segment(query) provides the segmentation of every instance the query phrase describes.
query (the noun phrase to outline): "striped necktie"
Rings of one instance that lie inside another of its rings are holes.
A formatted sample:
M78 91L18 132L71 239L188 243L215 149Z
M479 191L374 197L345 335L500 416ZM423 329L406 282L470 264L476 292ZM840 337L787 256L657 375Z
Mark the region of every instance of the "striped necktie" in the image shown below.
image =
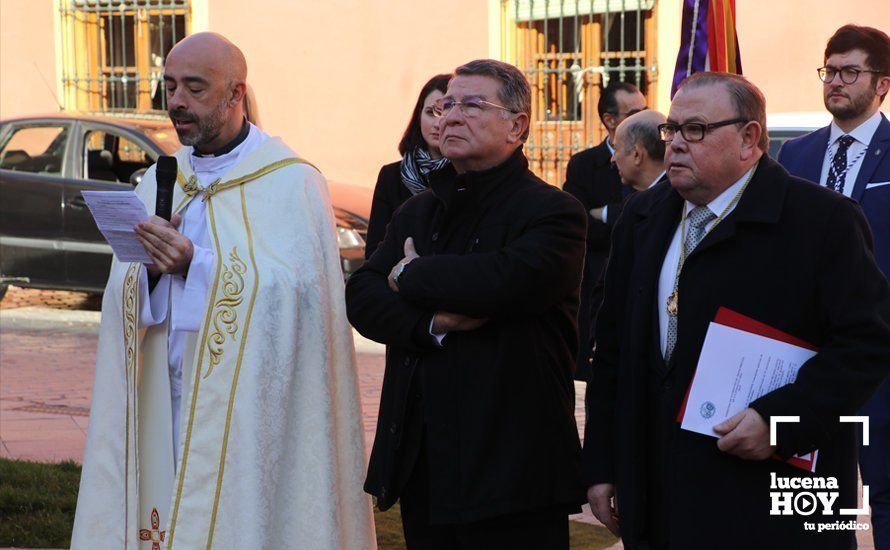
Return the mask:
M685 248L687 257L690 255L707 233L706 228L707 224L715 219L716 215L706 206L697 206L688 213L686 219L689 225L689 229L685 239ZM670 362L671 357L678 339L678 317L671 315L668 318L668 325L665 356L664 357L666 362ZM679 277L675 277L674 291L677 292L679 285Z

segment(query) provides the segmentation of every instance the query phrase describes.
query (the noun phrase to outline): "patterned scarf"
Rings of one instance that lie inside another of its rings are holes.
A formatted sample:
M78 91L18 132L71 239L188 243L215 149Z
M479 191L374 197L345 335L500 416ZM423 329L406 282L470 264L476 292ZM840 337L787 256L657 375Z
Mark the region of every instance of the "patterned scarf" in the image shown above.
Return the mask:
M449 161L445 158L433 159L426 149L419 147L405 154L401 163L401 180L413 196L421 192L428 188L428 174L445 166Z

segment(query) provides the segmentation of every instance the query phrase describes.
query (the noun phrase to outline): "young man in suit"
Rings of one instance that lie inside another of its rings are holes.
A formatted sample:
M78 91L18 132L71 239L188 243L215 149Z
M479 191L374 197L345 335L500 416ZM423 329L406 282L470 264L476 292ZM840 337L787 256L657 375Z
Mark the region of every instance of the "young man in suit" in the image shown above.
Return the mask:
M879 110L890 87L890 37L878 29L845 24L828 41L824 57L824 67L819 69L826 109L834 116L831 124L807 135L787 142L779 152L778 160L791 174L819 183L859 202L865 214L874 237L876 260L884 275L890 278L890 122ZM863 483L869 486L874 538L877 548L890 548L890 381L887 381L859 413L870 417L870 444L860 448L860 465Z
M609 252L611 227L619 216L623 201L631 189L622 186L617 171L611 162L615 129L624 119L646 108L646 99L633 83L617 81L612 83L603 89L597 106L598 114L607 132L607 138L597 146L580 152L572 156L568 164L563 189L577 198L585 207L589 214L586 258L581 290L581 303L579 317L579 348L575 378L581 380L588 380L590 371L590 358L591 352L589 319L598 307L602 297L593 292L605 266Z
M592 510L607 527L622 536L626 548L798 548L845 549L855 546L855 532L807 530L803 522L834 523L841 508L856 508L856 425L839 423L839 415L854 415L890 372L890 286L875 264L868 227L860 208L849 199L792 176L765 154L769 141L765 131L765 101L761 91L741 76L724 73L699 73L687 79L674 98L666 124L660 125L661 137L668 143L664 164L669 179L629 198L613 233L613 247L605 278L605 295L596 326L596 348L587 403L589 412L582 463ZM714 427L718 439L681 429L678 416L694 374L709 325L722 306L811 343L820 351L801 367L795 381L753 400L747 409ZM771 515L771 476L800 479L811 475L771 456L789 457L819 449L816 476L836 479L838 493L829 514ZM770 418L799 415L799 423L780 424L776 446L770 446ZM611 498L617 493L617 511Z

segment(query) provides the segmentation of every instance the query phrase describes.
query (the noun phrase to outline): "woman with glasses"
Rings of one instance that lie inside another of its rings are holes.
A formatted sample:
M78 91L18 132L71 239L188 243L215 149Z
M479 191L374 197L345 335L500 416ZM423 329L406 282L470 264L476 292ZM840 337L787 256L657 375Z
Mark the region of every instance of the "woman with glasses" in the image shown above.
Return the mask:
M433 77L422 88L408 124L397 149L403 157L401 161L385 165L381 168L375 188L366 242L365 257L369 259L385 236L386 228L395 210L405 201L412 196L427 189L428 185L427 177L429 173L445 166L449 162L442 155L439 148L439 131L435 109L436 102L443 97L452 74L441 74Z

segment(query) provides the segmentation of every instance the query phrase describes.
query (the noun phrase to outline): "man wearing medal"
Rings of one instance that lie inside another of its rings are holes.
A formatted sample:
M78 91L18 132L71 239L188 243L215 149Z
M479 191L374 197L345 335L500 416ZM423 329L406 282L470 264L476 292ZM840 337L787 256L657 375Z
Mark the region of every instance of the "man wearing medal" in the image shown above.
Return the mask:
M838 423L839 415L853 415L890 372L890 287L874 261L871 236L860 207L845 197L792 176L766 155L765 100L760 90L741 76L722 73L698 73L685 81L673 101L667 121L658 128L666 144L665 167L668 179L629 199L613 232L612 253L605 277L605 296L597 322L583 461L589 503L598 519L623 539L626 548L712 548L718 541L721 548L849 548L854 542L853 531L818 532L805 530L803 522L835 521L838 516L770 516L769 475L799 476L801 471L771 456L783 458L820 449L817 475L836 477L840 489L835 508L856 508L856 425ZM693 376L708 327L721 306L812 343L820 352L801 367L796 381L754 400L745 411L714 427L719 440L681 429L677 418ZM770 417L799 415L800 423L780 426L777 446L769 446Z
M885 276L890 277L890 121L879 110L890 88L890 37L878 29L845 24L828 41L824 56L824 66L817 70L822 83L826 109L833 115L833 123L807 135L785 143L778 156L778 161L793 175L819 183L859 202L868 221L875 240L875 258ZM869 486L874 541L877 548L890 547L890 381L884 383L859 414L869 416L871 437L869 445L860 447L860 464L863 483Z

